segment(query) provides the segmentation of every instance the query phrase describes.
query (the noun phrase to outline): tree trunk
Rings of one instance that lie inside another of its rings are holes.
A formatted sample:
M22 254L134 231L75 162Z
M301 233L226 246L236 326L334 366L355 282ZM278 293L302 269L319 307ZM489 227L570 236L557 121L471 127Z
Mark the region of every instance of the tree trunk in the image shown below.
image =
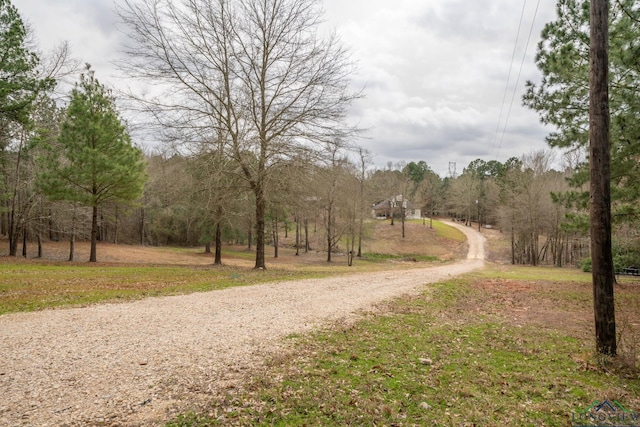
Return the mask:
M9 215L9 244L9 256L16 257L17 255L18 234L14 219L14 212L12 211Z
M119 220L118 222L118 207L116 204L115 211L115 217L114 234L113 243L118 245Z
M70 246L69 261L73 261L74 259L74 252L75 236L76 214L76 207L74 203L73 207L72 216L71 230L70 239Z
M15 215L16 206L16 195L14 194L10 209L8 216L9 220L8 232L9 242L9 256L16 257L17 253L18 239L20 231L20 227L16 223L16 213Z
M209 240L207 240L205 244L205 254L210 254L211 252L211 241Z
M143 205L140 209L140 231L139 229L140 237L140 245L144 246L145 242L145 209Z
M42 238L39 232L37 236L38 253L37 257L40 258L44 257L43 256L43 253Z
M107 241L108 237L108 232L106 224L106 222L104 219L103 209L98 209L99 213L99 218L97 232L97 241Z
M15 181L12 194L9 218L9 241L10 251L9 255L14 257L17 256L17 244L20 228L16 223L16 214L18 194L18 186L20 178L20 171L22 155L22 151L24 138L24 132L22 132L18 149L17 154L15 173Z
M27 258L27 241L28 235L26 227L23 231L23 239L22 252L22 256L25 258Z
M221 225L221 221L219 220L216 225L215 238L215 249L214 264L217 265L222 265L222 261L221 257L222 253L222 240Z
M276 214L273 224L273 228L272 232L273 236L274 254L274 258L278 258L278 248L279 244L278 239L279 241L278 226L278 218Z
M331 234L333 230L332 227L332 208L330 204L328 208L327 219L327 262L331 262L332 260L332 239Z
M299 217L296 216L295 221L296 225L296 229L295 242L296 251L295 255L298 256L299 256L300 235L300 226Z
M531 236L530 249L530 261L533 266L537 266L537 255L538 257L536 241L534 236Z
M305 253L306 253L310 250L309 239L309 231L308 220L306 217L304 220L305 244Z
M53 221L53 214L51 208L49 208L48 213L48 227L49 241L53 241L54 240Z
M590 55L591 59L590 80L590 169L591 178L590 187L591 194L590 201L592 272L596 341L596 348L599 353L615 357L617 351L614 303L614 272L612 256L611 231L610 170L609 123L610 125L608 89L608 0L591 0L590 7L591 21Z
M98 207L93 205L92 210L92 217L91 240L91 245L89 262L97 262L97 247L98 225Z
M254 269L266 269L265 258L265 212L266 204L264 196L264 191L262 188L262 183L257 183L254 190L256 199L256 253Z
M512 225L511 230L511 264L514 265L516 264L516 260L515 241L515 235L514 228Z
M350 233L350 238L347 238L347 256L348 266L352 266L353 264L353 259L355 252L355 238L356 240L355 231L355 227L352 227Z
M73 232L70 237L70 249L68 261L74 261L74 249L75 239L75 235Z
M2 236L6 236L8 231L8 219L7 212L0 210L0 233Z
M364 195L365 168L364 160L362 160L362 176L360 180L360 194L359 215L358 238L358 244L357 257L361 258L362 254L362 238L364 227L364 214L365 216L364 208L365 204ZM362 156L361 159L364 159Z

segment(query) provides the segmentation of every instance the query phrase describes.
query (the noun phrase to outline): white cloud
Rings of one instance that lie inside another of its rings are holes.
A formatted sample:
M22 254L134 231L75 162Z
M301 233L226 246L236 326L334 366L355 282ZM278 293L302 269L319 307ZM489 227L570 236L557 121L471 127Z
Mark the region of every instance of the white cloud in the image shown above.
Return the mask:
M336 0L325 0L326 25L335 27L342 41L350 50L360 69L353 79L354 88L365 88L365 98L354 103L351 120L370 130L361 143L373 153L377 164L382 167L389 161L425 160L437 173L446 174L449 161L457 162L459 170L475 158L504 160L547 147L543 140L548 131L540 125L536 114L521 107L521 97L526 79L539 80L533 61L535 48L542 25L554 17L555 2L541 2L533 35L523 67L506 133L497 135L498 122L523 3L510 0ZM69 40L74 54L84 62L92 63L100 80L104 81L115 73L113 63L119 55L122 35L116 30L112 0L13 0L23 17L31 23L43 48L47 49L64 40ZM536 1L527 1L508 92L502 118L506 117L536 5Z
M439 174L447 173L449 160L464 166L479 156L489 161L495 156L501 161L527 153L534 147L545 148L544 137L547 132L539 123L536 114L521 107L521 97L526 79L539 79L533 60L538 36L543 24L554 17L554 5L547 2L538 14L518 85L505 135L501 133L507 115L533 17L536 2L527 2L515 55L514 46L523 3L506 0L479 0L471 2L464 0L433 0L428 2L404 0L393 2L350 0L347 7L339 0L327 0L326 7L329 18L336 23L338 32L360 61L360 72L355 84L367 83L366 98L358 103L354 108L358 122L369 128L369 139L362 143L377 155L376 163L382 167L389 161L426 160ZM515 58L501 124L497 126L513 54Z

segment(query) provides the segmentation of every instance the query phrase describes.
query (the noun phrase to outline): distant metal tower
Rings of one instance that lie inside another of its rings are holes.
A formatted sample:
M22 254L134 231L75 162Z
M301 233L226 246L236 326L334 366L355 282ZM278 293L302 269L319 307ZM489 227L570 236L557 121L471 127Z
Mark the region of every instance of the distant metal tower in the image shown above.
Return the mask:
M449 162L449 177L455 179L456 177L456 162Z

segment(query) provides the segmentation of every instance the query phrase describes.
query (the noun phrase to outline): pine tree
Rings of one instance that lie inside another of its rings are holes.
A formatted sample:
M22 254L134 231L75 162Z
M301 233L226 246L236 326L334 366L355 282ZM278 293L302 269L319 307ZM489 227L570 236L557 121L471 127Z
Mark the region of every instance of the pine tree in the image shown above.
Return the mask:
M37 70L39 59L37 54L29 49L27 43L27 30L17 10L9 0L0 0L0 119L25 124L29 119L29 114L34 100L41 91L51 87L54 83L52 79L38 79Z
M25 154L24 135L32 124L32 113L39 94L53 87L54 81L50 78L40 78L38 74L39 58L28 46L28 32L17 10L9 0L0 0L0 229L9 236L10 254L16 256L17 240L23 225L18 222L16 211L19 204L17 202L18 188L22 183L20 178L22 161ZM30 196L27 200L33 200Z
M524 104L539 113L541 122L554 126L555 130L548 135L547 140L550 146L571 149L580 149L586 154L589 143L589 39L590 2L585 0L558 0L557 19L547 24L542 33L536 57L537 65L542 74L542 80L538 85L528 81L528 88L523 99ZM637 160L640 153L640 102L637 95L640 88L640 14L634 0L612 1L609 17L609 98L611 118L610 126L612 199L614 203L613 221L618 222L628 222L636 225L640 219L640 206L637 202L640 197L640 168ZM590 178L586 161L579 172L571 179L576 188L586 184ZM586 192L581 199L583 207L589 202Z
M92 208L91 252L89 262L97 262L96 247L98 228L98 208L105 203L114 202L130 202L141 196L146 179L144 159L141 150L133 146L126 128L117 113L114 101L109 92L96 79L93 71L88 64L85 72L71 94L71 100L66 112L60 135L56 144L51 144L46 147L46 154L41 159L45 171L39 177L40 188L51 200L63 200L76 202Z

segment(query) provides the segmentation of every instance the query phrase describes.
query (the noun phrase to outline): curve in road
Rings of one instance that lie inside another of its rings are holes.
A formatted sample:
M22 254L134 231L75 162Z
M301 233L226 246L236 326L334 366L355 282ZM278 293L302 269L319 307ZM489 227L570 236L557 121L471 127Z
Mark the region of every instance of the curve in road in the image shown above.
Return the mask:
M270 354L287 351L282 337L311 330L329 322L344 320L387 299L424 290L426 285L481 268L484 262L484 237L471 228L449 223L467 235L469 249L467 259L458 262L429 268L368 273L319 279L274 283L172 297L152 298L127 303L98 305L87 307L5 315L0 317L0 425L56 426L61 425L156 425L196 402L206 402L211 392L237 381Z

